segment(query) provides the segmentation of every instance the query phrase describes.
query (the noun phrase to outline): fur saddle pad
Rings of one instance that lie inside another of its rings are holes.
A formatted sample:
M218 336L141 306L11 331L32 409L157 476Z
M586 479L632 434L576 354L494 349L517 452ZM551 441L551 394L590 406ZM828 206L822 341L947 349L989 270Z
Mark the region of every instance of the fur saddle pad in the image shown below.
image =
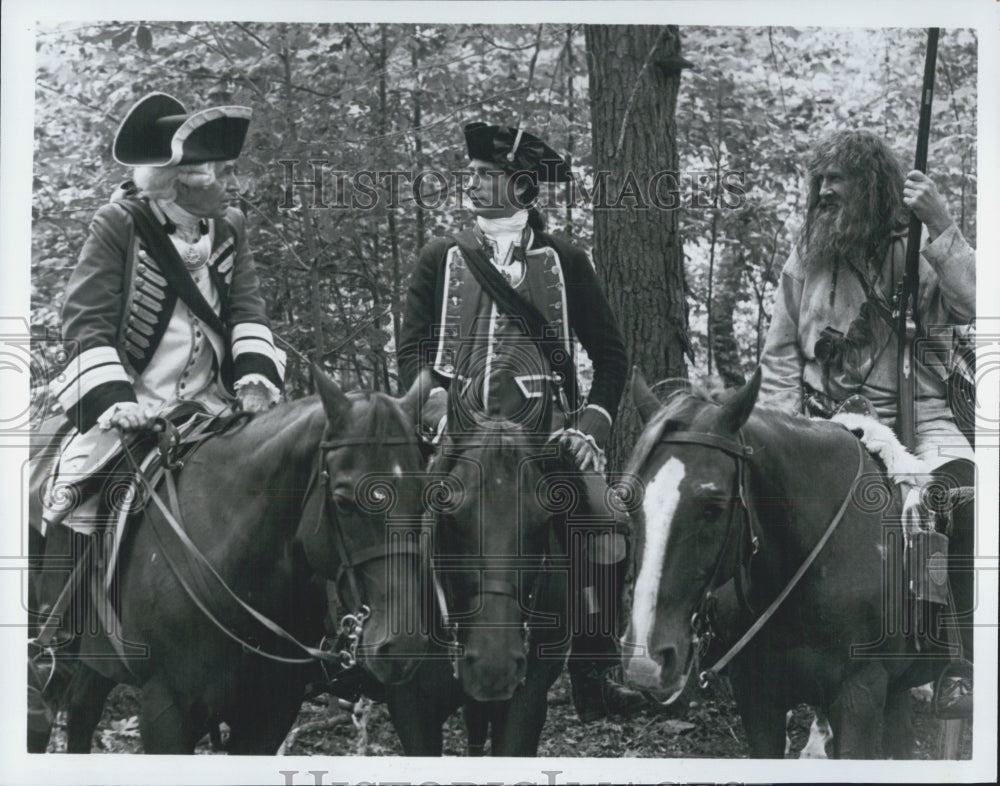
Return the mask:
M877 457L885 467L887 476L895 483L908 483L912 485L920 485L928 479L931 469L925 462L912 454L902 445L892 429L870 416L854 413L841 412L832 416L830 420L841 424L857 436L868 452Z

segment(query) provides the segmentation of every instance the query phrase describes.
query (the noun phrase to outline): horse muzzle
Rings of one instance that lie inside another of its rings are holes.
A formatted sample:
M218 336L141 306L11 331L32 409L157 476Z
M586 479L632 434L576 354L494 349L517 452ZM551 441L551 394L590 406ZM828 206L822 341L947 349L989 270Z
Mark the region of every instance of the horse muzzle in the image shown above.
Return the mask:
M520 685L524 682L527 666L526 656L521 649L512 649L504 655L501 647L499 652L486 651L467 647L465 656L458 662L458 675L464 691L470 698L481 702L509 700Z
M429 649L430 639L422 632L402 633L391 635L384 633L385 627L377 622L365 628L359 651L359 660L363 668L382 684L391 685L404 683L411 678Z
M694 664L691 656L692 648L689 648L683 662L679 659L680 655L675 647L668 646L660 649L650 655L646 654L626 655L624 669L626 681L629 686L641 691L663 705L671 705L680 695L686 686ZM639 649L636 645L632 645L632 649ZM683 663L683 667L678 666Z

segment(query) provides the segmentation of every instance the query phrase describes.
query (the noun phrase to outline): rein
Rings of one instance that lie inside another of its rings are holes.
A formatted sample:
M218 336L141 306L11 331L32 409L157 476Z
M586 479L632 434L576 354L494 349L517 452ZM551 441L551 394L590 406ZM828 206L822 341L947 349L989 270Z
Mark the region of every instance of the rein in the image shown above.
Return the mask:
M340 623L340 632L348 641L348 649L342 650L339 654L343 666L348 668L357 664L357 649L361 639L364 624L372 613L357 580L356 571L373 560L391 558L387 545L383 543L350 552L339 517L334 510L332 518L339 565L334 583L339 599L344 602L339 588L345 574L358 608L358 612L345 614ZM319 453L318 476L322 479L323 489L316 525L317 531L327 518L327 506L332 495L332 477L324 465L329 451L350 447L370 446L371 440L359 438L344 439L324 440L319 443ZM395 545L392 554L422 556L419 547L406 542ZM406 436L381 440L380 445L409 445L413 441ZM307 500L317 475L313 474L305 495Z
M278 624L246 603L235 593L188 536L183 526L173 469L181 466L164 455L164 473L170 507L166 505L142 470L120 429L119 436L125 457L136 476L188 555L205 568L235 603L271 633L291 644L309 657L301 658L282 656L267 652L240 637L216 617L188 581L164 544L161 534L154 524L152 530L172 571L185 592L202 613L222 632L245 650L274 661L289 664L308 664L314 661L335 662L345 669L354 666L363 625L370 615L370 609L364 603L354 572L356 568L379 557L387 556L384 546L360 550L351 561L338 516L333 516L340 566L338 570L337 591L340 595L339 582L345 568L360 608L357 613L345 615L341 622L341 630L349 643L349 648L336 652L303 644ZM371 444L369 440L352 439L322 441L319 446L321 467L325 464L328 451L346 447ZM316 527L321 527L325 517L330 478L325 468L312 476L303 500L308 500L317 475L324 476L324 489ZM381 444L411 444L410 438L391 438ZM400 553L414 553L414 548L408 544L402 544L407 548L399 548Z
M524 654L530 656L531 642L531 619L538 616L551 617L554 622L558 617L537 610L546 584L550 559L547 551L537 566L529 595L530 602L522 621L522 643ZM446 593L439 579L436 571L432 570L433 588L441 616L444 629L449 638L445 645L450 656L454 679L459 679L458 669L462 648L458 638L459 621L448 610ZM491 594L511 598L520 608L520 596L518 587L514 583L504 580L483 578L480 582L479 595ZM461 560L467 567L471 562L482 563L479 568L484 571L488 569L488 559ZM549 551L555 548L555 534L549 524ZM524 560L514 560L520 569ZM538 560L531 560L533 565Z
M699 673L699 683L702 688L707 687L709 680L717 676L738 653L742 651L771 618L797 585L805 573L814 562L844 517L851 499L850 488L836 513L819 540L779 594L736 643L710 668ZM748 529L752 556L759 550L759 540L754 531L755 512L749 502L749 493L745 464L754 453L753 448L744 443L742 431L737 432L737 441L714 435L688 431L681 431L662 436L659 444L694 444L723 451L737 460L740 505L747 514L744 520ZM730 520L725 540L714 570L691 622L694 633L696 651L700 645L699 636L704 636L707 642L714 636L706 611L723 565L736 527L734 515ZM736 587L740 602L749 608L745 600L746 588L740 583L747 581L745 560L738 558ZM864 448L858 440L858 467L851 489L864 473Z

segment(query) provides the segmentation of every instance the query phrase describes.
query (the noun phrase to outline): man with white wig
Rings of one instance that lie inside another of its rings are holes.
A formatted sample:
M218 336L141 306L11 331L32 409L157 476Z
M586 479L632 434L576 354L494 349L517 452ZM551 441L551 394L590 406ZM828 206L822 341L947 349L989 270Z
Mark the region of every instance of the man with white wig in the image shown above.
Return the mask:
M238 408L248 412L262 412L279 400L283 384L284 354L275 348L241 212L230 203L237 193L233 162L239 155L250 123L250 107L225 106L189 113L179 101L163 93L151 93L132 106L118 130L112 147L115 161L134 168L133 179L97 211L66 290L61 323L69 362L49 388L74 429L60 447L58 470L43 501L41 530L45 538L45 559L78 555L100 520L99 499L68 506L66 500L80 501L79 493L65 494L67 488L80 489L120 451L121 433L147 429L154 418L194 405L214 416ZM37 585L40 618L67 605L59 600L68 575L64 571L42 570ZM38 643L51 647L72 638L65 612L60 625L45 623Z

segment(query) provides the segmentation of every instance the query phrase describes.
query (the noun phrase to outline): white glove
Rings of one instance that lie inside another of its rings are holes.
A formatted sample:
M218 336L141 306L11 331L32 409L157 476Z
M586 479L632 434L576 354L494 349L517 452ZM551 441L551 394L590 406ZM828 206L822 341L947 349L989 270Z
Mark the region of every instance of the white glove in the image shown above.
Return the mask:
M577 467L582 471L592 470L598 473L604 473L607 461L604 451L599 448L594 438L577 429L567 428L558 431L553 434L549 441L557 440L562 448L568 451Z
M252 413L266 412L271 405L271 397L265 385L259 382L249 382L239 388L236 394L242 411Z
M152 410L135 402L120 402L112 407L110 411L103 414L99 420L99 424L102 429L120 428L125 431L136 431L148 429L156 413Z

